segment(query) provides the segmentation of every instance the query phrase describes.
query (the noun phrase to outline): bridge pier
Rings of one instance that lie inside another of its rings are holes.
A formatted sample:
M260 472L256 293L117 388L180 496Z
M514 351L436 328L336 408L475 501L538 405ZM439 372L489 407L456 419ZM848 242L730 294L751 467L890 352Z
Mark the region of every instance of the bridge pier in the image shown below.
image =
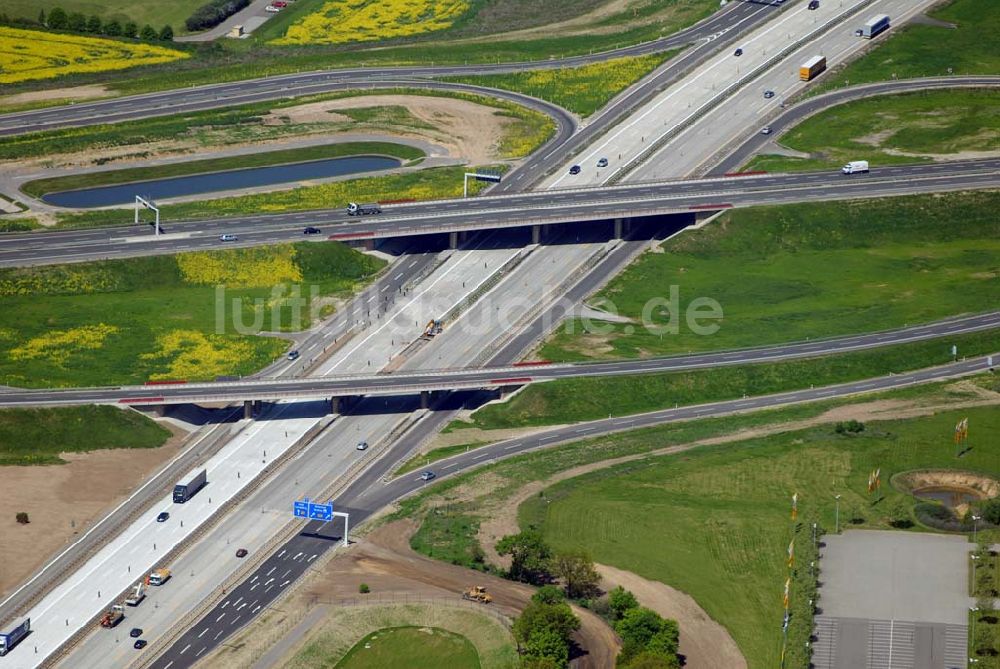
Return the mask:
M254 400L244 400L244 418L249 419L253 418Z
M162 418L166 415L167 405L156 405L151 408L156 416Z
M449 243L448 245L449 249L453 250L457 249L460 243L462 243L466 240L468 233L464 231L453 231L449 233Z
M427 409L429 408L432 396L431 391L423 390L420 394L420 409Z
M535 245L540 244L542 239L544 235L544 231L542 225L533 225L531 229L531 243Z
M614 218L614 226L613 239L620 240L630 231L631 218Z
M332 397L330 400L330 414L340 414L341 397Z

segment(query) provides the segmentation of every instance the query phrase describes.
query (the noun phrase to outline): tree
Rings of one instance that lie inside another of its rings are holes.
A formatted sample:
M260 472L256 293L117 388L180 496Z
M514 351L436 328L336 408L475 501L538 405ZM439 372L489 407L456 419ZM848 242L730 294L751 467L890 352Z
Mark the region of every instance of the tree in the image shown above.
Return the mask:
M996 498L992 498L984 503L981 508L981 512L983 519L992 524L996 525L1000 525L1000 499Z
M47 24L47 27L56 30L60 30L65 29L68 25L68 18L66 13L61 7L55 7L50 11Z
M93 14L88 20L86 26L86 31L90 33L97 34L101 32L102 24L101 18Z
M133 21L127 21L122 28L122 36L130 38L135 38L137 34L138 30L138 25Z
M644 651L635 656L627 662L618 664L619 669L680 669L680 662L676 656L670 657L666 657L652 652Z
M174 33L172 27L169 25L165 25L161 30L159 34L159 39L162 41L173 41L174 37Z
M552 561L552 572L563 581L567 596L574 599L589 597L597 592L600 577L589 555L581 550L556 554Z
M541 629L551 629L557 632L560 638L567 642L574 631L579 628L580 621L572 612L568 604L564 602L556 604L547 604L539 602L531 602L516 620L513 626L513 633L517 641L522 645L526 644L534 632Z
M157 33L153 27L148 24L144 25L139 34L140 39L147 41L155 41L158 37Z
M913 523L910 511L909 504L902 498L898 498L891 503L887 512L888 513L890 525L897 528L905 528L912 527Z
M553 585L544 585L532 596L531 601L546 604L557 604L562 602L566 599L561 589Z
M644 607L636 607L626 611L622 618L615 623L614 628L621 638L623 647L618 660L623 664L628 663L642 652L661 652L665 656L675 655L678 641L678 632L676 622L666 620L654 611Z
M22 511L23 512L17 512L15 516L17 523L22 524L29 524L29 517L27 513Z
M549 562L551 555L550 549L536 530L528 530L518 534L505 536L496 545L497 554L504 556L510 555L512 562L508 575L511 579L534 584L539 584L549 580Z
M69 14L67 21L67 28L72 31L81 32L85 32L87 22L86 18L81 12L76 12Z
M39 25L45 26L46 24L46 18L44 9L41 9L39 13L38 20Z
M524 655L530 659L543 659L551 661L555 667L565 667L569 657L569 650L566 640L562 638L556 630L551 628L541 628L531 632L523 647Z
M104 34L108 36L115 37L122 35L122 27L118 20L112 20L104 25Z
M522 657L520 667L520 669L561 669L561 668L557 661L551 658Z
M638 607L638 603L633 593L625 589L621 585L610 591L608 598L613 620L620 620L628 610Z
M652 636L646 646L646 652L657 654L666 657L676 657L679 647L679 629L676 621L672 620L664 619L664 627L658 632Z

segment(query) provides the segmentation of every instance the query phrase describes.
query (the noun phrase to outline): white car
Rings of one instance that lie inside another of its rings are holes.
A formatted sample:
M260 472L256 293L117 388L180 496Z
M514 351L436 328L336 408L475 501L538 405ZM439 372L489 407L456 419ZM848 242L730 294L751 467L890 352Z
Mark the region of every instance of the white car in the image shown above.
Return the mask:
M276 7L272 5L269 5L265 7L265 11L267 12L276 13L281 11L280 8Z
M364 441L357 443L356 450L361 451L363 451L368 449L368 443Z

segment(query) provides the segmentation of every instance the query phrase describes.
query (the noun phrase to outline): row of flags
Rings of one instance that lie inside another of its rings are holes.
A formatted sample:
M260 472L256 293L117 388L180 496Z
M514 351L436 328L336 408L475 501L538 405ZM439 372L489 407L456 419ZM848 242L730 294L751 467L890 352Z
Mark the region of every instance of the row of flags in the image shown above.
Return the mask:
M968 439L968 418L966 417L961 420L956 424L954 434L954 442L958 444Z

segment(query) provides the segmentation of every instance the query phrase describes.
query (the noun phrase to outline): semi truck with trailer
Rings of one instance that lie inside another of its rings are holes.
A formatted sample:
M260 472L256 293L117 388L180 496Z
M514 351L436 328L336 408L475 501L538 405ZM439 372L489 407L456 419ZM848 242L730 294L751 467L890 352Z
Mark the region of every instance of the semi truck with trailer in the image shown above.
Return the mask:
M799 71L800 81L809 81L811 80L826 69L826 60L824 56L814 56L801 65Z
M6 632L0 632L0 656L4 656L12 650L20 641L30 633L30 618L27 618Z
M866 39L871 39L890 27L890 16L883 14L872 17L861 29L855 33Z
M184 503L190 500L207 482L207 472L204 468L189 473L182 481L175 485L173 492L173 502L178 503Z
M857 161L851 161L842 167L842 173L846 174L865 173L869 172L869 162L865 160L859 160Z
M381 213L381 209L379 205L374 203L360 204L352 202L348 204L347 214L353 216L377 214Z

